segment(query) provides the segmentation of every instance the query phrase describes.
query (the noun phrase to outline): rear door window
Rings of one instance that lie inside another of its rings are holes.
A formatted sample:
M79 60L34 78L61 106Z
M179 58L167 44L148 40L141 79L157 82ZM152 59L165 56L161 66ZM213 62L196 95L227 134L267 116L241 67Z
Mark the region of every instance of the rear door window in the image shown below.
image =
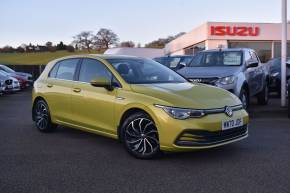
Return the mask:
M56 74L56 78L66 80L73 80L77 65L79 61L79 59L65 59L67 60L63 60L58 63L59 66Z

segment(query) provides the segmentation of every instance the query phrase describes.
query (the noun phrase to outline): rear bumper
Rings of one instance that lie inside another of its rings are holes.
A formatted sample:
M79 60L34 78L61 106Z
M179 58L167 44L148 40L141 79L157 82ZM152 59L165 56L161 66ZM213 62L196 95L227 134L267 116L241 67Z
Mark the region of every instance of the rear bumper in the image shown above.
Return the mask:
M194 130L190 130L192 129L185 130L178 136L174 143L176 146L189 147L204 147L217 146L222 145L226 143L230 143L240 139L242 139L248 136L248 127L249 126L245 125L243 126L223 131L216 131Z

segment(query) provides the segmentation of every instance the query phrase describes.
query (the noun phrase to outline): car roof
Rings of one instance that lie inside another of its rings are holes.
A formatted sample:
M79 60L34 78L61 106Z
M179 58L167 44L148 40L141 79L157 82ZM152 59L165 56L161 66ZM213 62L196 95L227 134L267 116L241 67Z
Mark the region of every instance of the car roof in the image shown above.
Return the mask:
M156 57L153 59L160 58L167 58L180 57L194 57L194 55L174 55L172 56L166 56Z
M213 49L201 51L202 52L210 52L225 51L255 51L253 49L247 48L223 48L221 49Z
M101 54L81 54L77 55L73 55L67 56L60 58L56 59L57 61L66 59L79 58L83 58L87 57L91 58L102 59L106 60L109 59L142 59L142 57L131 56L123 55L117 55Z

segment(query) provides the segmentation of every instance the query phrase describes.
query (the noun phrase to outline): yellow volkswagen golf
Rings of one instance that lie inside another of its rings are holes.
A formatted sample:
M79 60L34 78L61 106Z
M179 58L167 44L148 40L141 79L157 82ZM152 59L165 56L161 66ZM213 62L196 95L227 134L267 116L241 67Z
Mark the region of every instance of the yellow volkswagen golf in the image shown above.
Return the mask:
M37 128L43 132L51 132L59 125L67 126L121 140L128 152L135 157L146 159L154 157L161 151L184 151L216 147L238 141L248 136L248 115L238 98L229 92L212 86L191 83L177 73L162 65L149 59L126 56L98 55L78 55L58 59L49 63L34 85L32 115Z

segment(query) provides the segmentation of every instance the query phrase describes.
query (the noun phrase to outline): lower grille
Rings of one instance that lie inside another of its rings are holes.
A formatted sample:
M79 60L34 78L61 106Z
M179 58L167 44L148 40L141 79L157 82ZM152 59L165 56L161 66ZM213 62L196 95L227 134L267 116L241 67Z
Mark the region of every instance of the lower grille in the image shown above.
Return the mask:
M215 131L215 132L200 130L186 130L179 135L175 142L176 145L181 146L202 146L213 145L237 139L246 135L247 135L248 130L247 125L223 131Z
M10 85L14 82L13 81L9 79L10 80L6 80L5 83L6 85Z

